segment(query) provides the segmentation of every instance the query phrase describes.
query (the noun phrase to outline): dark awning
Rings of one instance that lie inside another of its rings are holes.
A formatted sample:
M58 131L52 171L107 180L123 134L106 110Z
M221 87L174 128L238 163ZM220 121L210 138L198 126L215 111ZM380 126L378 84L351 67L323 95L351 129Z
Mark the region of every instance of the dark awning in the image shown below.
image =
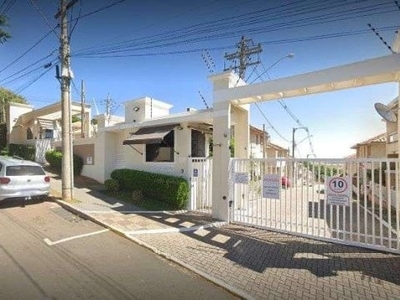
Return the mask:
M174 124L172 125L168 125L152 127L144 127L140 128L137 132L133 133L132 133L130 137L123 141L123 145L142 144L156 144L161 143L165 136L170 132L177 126L180 124Z

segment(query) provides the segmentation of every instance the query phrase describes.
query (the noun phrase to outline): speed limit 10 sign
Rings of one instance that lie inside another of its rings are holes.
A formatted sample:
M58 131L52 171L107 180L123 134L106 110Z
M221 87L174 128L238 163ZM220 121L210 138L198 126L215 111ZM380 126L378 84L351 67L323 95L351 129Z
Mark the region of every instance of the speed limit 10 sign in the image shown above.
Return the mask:
M328 204L335 205L342 205L349 206L350 204L351 190L350 179L349 175L345 177L328 177L326 184L326 199Z

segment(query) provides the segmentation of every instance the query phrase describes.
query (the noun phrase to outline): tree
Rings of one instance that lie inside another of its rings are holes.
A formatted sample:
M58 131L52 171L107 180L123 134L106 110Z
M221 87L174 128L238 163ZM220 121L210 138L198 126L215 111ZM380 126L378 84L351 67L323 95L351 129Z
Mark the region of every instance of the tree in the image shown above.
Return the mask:
M0 98L1 102L9 103L10 102L18 103L27 104L27 103L24 97L13 92L12 91L2 87L0 87Z
M4 123L6 119L5 116L6 106L7 108L8 103L12 102L17 103L27 104L25 98L7 89L0 87L0 123Z
M8 32L3 29L3 28L8 26L8 21L6 16L2 15L0 15L0 43L3 43L7 41L11 36Z

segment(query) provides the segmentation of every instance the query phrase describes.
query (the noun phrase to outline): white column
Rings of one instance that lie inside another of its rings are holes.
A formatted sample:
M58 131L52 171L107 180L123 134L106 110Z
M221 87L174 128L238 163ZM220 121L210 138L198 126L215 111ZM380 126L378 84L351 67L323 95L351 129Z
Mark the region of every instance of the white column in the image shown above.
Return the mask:
M212 197L213 201L212 206L212 214L214 218L226 221L229 219L229 202L233 199L229 199L229 172L230 152L229 147L231 119L231 105L230 101L220 101L214 92L213 110L213 166ZM230 72L226 72L221 74L211 76L210 78L213 82L214 86L214 91L231 88L245 84L236 74Z

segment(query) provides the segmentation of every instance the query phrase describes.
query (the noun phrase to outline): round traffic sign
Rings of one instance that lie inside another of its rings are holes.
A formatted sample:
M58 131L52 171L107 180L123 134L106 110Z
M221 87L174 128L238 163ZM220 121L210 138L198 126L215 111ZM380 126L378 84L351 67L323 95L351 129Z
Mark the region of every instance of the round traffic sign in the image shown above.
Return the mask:
M341 177L335 177L331 178L328 184L329 188L332 192L337 193L339 194L344 192L348 189L348 185L345 179Z

